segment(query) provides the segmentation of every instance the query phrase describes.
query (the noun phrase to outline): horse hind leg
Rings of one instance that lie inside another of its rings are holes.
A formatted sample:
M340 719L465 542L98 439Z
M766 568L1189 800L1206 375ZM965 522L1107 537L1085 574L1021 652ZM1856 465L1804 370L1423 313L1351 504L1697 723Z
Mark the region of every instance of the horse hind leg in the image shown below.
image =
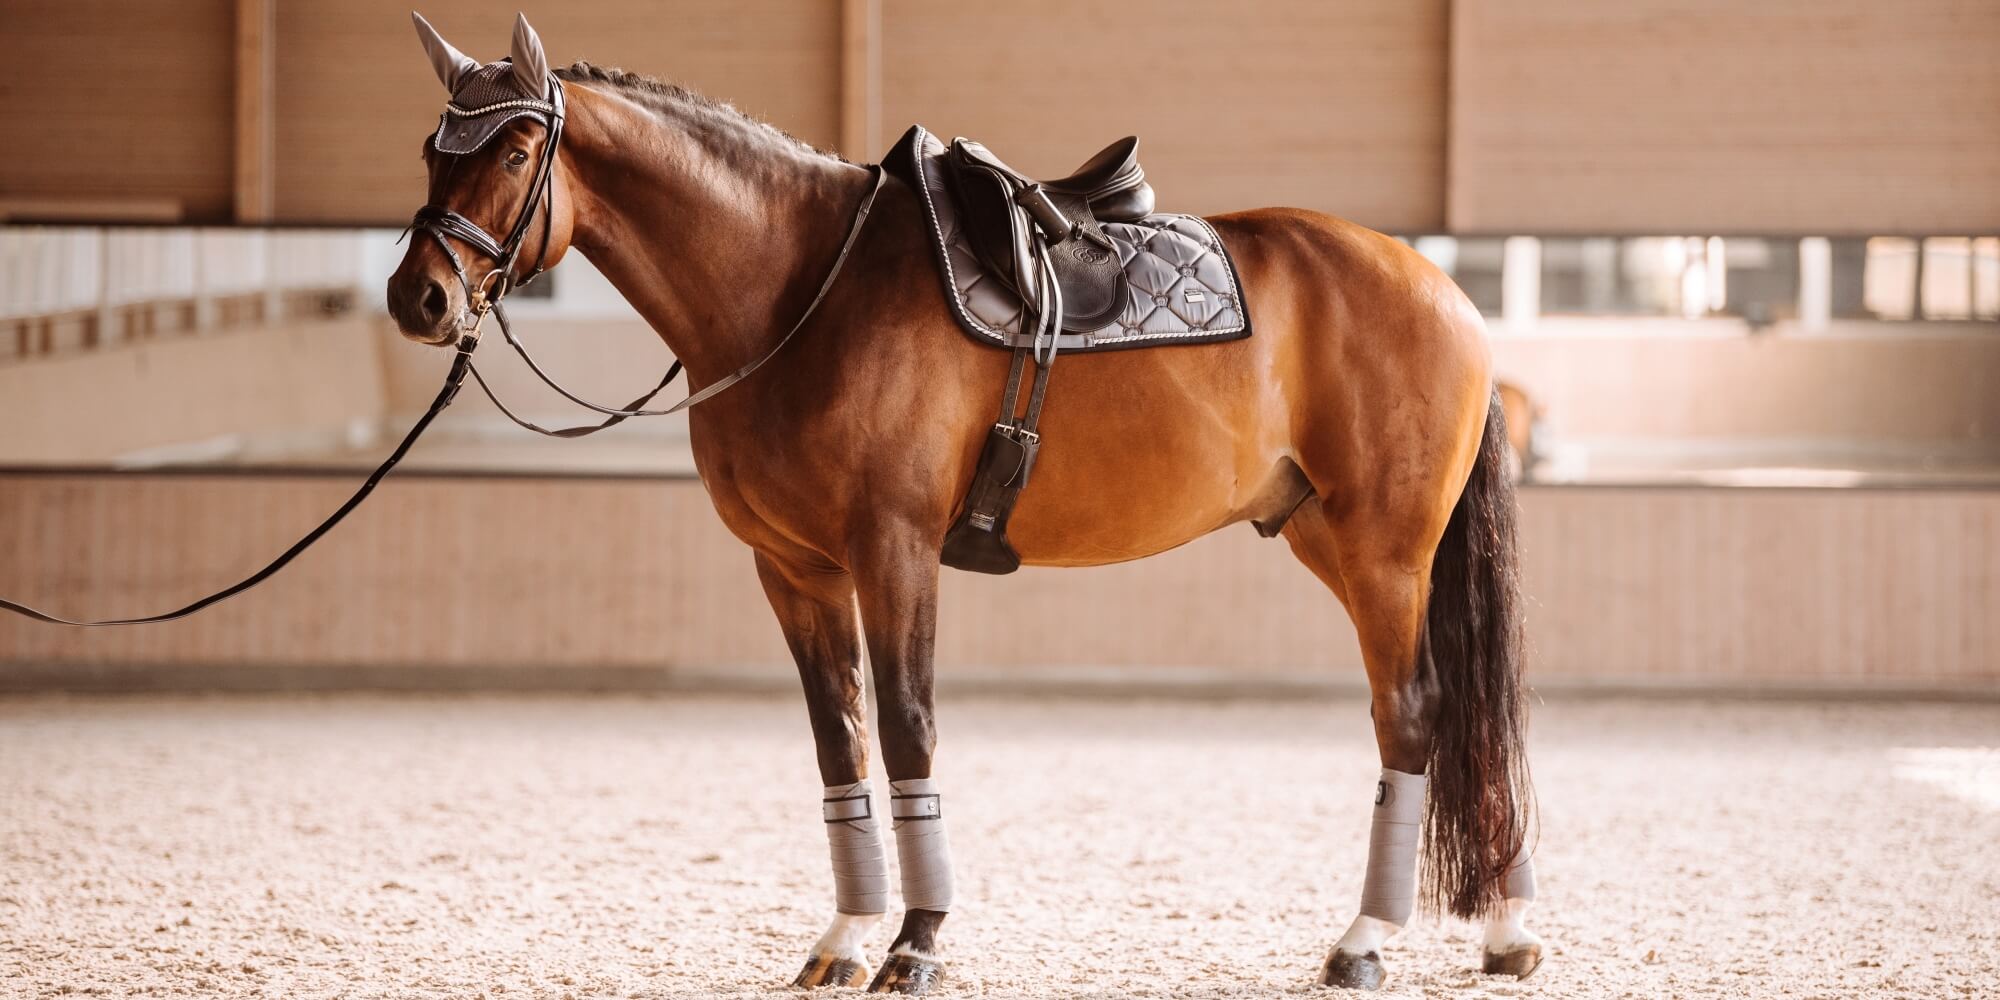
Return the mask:
M1371 713L1383 769L1377 789L1360 913L1326 958L1320 981L1330 985L1375 989L1384 980L1381 947L1409 920L1418 897L1417 860L1422 853L1426 871L1421 896L1441 910L1488 921L1483 968L1524 977L1541 962L1541 942L1520 924L1534 889L1525 835L1529 795L1524 747L1512 487L1503 463L1504 429L1496 405L1491 407L1476 461L1462 490L1444 510L1343 510L1337 525L1317 500L1301 509L1284 531L1296 554L1344 603L1355 626L1371 689Z
M1424 797L1424 767L1431 721L1431 690L1415 669L1425 595L1422 578L1357 545L1343 546L1319 501L1310 499L1291 517L1283 532L1294 553L1346 605L1357 630L1371 689L1370 710L1383 769L1376 793L1368 861L1360 912L1326 957L1319 976L1321 984L1360 989L1378 989L1387 977L1381 950L1409 919L1414 905L1418 828Z

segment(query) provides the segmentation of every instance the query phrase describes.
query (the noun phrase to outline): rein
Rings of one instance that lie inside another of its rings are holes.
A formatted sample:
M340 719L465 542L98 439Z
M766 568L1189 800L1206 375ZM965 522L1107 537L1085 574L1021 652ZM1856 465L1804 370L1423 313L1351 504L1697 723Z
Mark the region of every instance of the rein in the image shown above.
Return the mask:
M454 399L469 373L492 403L514 423L537 433L560 438L583 437L635 417L675 414L705 401L743 380L777 354L804 326L833 287L855 245L882 186L883 168L871 164L871 187L858 206L845 239L817 293L794 324L768 351L725 377L663 410L642 409L682 372L681 362L674 361L663 379L649 391L621 408L603 407L569 392L539 366L514 334L501 301L513 288L525 285L543 273L553 226L553 176L564 120L563 84L551 73L550 102L508 102L533 107L549 131L523 206L504 241L496 241L480 225L445 207L429 203L418 210L410 227L438 240L467 296L452 364L436 397L391 453L346 502L273 561L241 581L173 611L144 617L72 621L0 597L0 609L40 622L80 627L106 627L162 623L185 618L254 588L285 567L359 507ZM486 314L494 314L506 340L543 382L572 402L608 416L598 424L555 429L544 428L518 416L500 401L471 362ZM533 270L517 283L513 276L520 252L538 209L545 215L544 231ZM494 262L494 266L475 284L449 240L457 239ZM447 114L477 115L491 108L460 109L452 105Z

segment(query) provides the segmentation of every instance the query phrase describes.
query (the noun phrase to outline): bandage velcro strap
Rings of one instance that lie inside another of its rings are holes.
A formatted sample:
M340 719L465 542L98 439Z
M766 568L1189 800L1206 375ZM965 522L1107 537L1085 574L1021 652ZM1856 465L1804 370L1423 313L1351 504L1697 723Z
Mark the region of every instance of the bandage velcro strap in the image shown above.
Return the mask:
M891 794L891 818L898 821L907 820L934 820L941 819L941 796L937 793L922 793L918 794Z
M1536 897L1536 880L1532 862L1532 854L1530 845L1524 841L1523 847L1506 872L1503 884L1503 898L1531 901Z
M830 797L823 800L823 820L828 823L838 823L872 819L872 797L867 790L865 782L858 786L862 790L857 794L848 794L837 797Z

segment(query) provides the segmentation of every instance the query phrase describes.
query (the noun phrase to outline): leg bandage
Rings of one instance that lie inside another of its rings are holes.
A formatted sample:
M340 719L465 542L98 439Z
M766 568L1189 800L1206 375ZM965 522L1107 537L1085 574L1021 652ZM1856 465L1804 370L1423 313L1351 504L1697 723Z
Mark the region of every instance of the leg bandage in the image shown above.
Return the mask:
M823 814L829 839L831 860L835 883L837 911L844 914L877 915L886 912L888 903L887 859L873 805L871 784L865 779L852 785L828 786L824 789Z
M1426 777L1383 768L1378 784L1370 835L1369 853L1359 913L1400 926L1406 923L1414 910L1416 891L1416 863L1427 782Z
M897 847L905 908L948 912L953 898L953 871L937 785L932 778L891 781L891 814Z
M1530 901L1534 899L1536 894L1536 884L1529 845L1524 843L1520 852L1510 866L1505 876L1503 886L1503 898Z

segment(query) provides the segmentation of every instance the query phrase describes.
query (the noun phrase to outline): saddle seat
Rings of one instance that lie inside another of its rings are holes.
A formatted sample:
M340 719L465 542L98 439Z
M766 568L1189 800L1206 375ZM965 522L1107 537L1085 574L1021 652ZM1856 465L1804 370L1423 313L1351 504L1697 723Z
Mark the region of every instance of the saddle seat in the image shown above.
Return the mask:
M1010 287L1038 315L1048 315L1057 303L1039 278L1038 257L1046 259L1060 294L1062 329L1079 332L1097 329L1116 317L1124 304L1124 272L1114 244L1102 228L1102 222L1133 222L1152 214L1156 198L1137 157L1138 138L1130 135L1107 146L1067 177L1038 182L999 159L983 143L960 137L946 150L947 180L965 221L968 240L980 262Z
M1089 204L1092 216L1101 222L1134 222L1154 212L1155 196L1137 156L1139 137L1127 136L1108 145L1068 176L1057 179L1036 181L1006 164L981 143L964 139L968 155L985 165L1009 175L1023 186L1037 184L1050 192L1082 196Z

